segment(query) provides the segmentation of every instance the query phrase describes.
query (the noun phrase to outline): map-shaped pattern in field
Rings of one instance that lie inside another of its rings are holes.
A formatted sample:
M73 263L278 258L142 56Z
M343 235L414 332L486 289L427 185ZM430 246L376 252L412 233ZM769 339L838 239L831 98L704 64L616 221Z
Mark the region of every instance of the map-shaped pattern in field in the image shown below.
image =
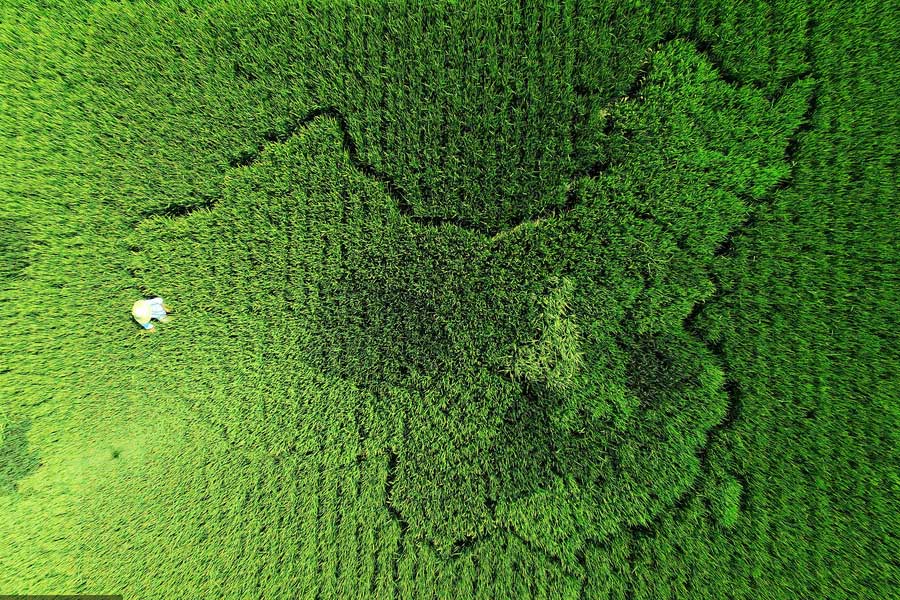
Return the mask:
M715 354L684 324L716 290L707 273L719 247L791 170L784 154L806 108L810 85L799 80L774 103L755 89L724 82L710 62L689 43L676 41L658 47L640 78L636 95L598 108L591 123L597 126L597 156L603 168L568 181L571 200L563 210L534 216L498 232L485 232L456 221L414 214L387 177L361 163L342 116L336 109L317 110L230 173L220 202L185 215L147 218L135 233L135 273L145 291L176 299L186 317L202 312L211 319L189 325L213 352L221 339L220 364L231 362L226 339L260 339L287 350L281 357L350 383L376 400L366 423L349 429L389 430L386 507L407 533L449 553L502 528L539 547L570 547L572 556L585 541L638 525L676 503L700 474L702 449L727 412L726 377ZM212 411L225 429L242 425ZM272 380L272 393L291 397Z

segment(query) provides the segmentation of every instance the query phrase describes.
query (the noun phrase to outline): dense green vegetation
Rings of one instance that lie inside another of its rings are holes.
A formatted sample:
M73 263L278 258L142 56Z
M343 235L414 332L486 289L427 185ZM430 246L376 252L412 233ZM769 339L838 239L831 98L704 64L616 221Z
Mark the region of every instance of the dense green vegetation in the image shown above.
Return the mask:
M675 2L432 3L368 2L73 2L7 2L0 14L0 514L0 593L124 593L127 597L506 598L888 598L900 579L897 174L900 13L891 3ZM132 301L159 294L176 309L173 320L146 334L129 317Z

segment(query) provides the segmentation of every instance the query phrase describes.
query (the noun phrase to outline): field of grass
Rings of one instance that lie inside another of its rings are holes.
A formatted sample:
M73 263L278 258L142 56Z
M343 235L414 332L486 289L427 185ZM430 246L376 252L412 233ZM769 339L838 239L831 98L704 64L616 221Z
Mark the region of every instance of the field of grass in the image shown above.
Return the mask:
M900 9L895 2L774 0L483 2L171 0L148 2L7 0L0 8L0 593L122 593L127 598L790 598L890 598L900 590L900 200L897 162L900 145ZM128 314L133 301L157 294L174 308L173 320L144 333Z

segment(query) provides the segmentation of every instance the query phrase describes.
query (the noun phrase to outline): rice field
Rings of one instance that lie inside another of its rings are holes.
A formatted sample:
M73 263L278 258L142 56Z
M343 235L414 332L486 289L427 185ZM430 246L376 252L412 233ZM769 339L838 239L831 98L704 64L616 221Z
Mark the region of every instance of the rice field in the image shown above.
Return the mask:
M124 2L6 0L0 17L0 594L122 594L124 598L754 598L891 598L900 582L900 407L898 181L900 11L891 3L776 0L479 2L173 0ZM130 316L133 301L157 296L172 308L171 319L146 332Z

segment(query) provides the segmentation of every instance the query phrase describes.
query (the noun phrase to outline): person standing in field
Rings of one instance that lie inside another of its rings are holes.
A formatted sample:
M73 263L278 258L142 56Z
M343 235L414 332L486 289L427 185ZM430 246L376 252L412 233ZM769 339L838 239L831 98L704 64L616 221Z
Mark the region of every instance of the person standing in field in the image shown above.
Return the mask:
M153 330L154 326L151 321L155 319L161 322L166 322L170 319L167 315L170 309L159 296L151 299L137 300L132 307L132 315L136 322L142 327L147 330Z

